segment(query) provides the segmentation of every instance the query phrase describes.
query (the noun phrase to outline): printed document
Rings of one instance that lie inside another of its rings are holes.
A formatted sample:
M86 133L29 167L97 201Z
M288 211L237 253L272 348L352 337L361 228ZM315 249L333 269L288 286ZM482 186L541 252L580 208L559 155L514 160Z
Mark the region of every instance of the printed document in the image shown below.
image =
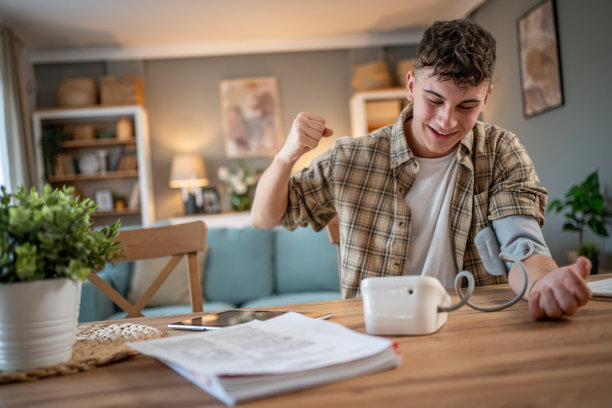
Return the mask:
M247 323L207 332L129 343L131 347L142 353L157 358L200 387L228 405L232 405L239 401L247 400L331 382L364 374L393 368L401 362L395 351L391 340L359 333L333 322L314 319L297 313L287 313L278 317L264 321L255 320Z
M592 281L587 283L593 294L593 300L612 300L612 277L607 279Z

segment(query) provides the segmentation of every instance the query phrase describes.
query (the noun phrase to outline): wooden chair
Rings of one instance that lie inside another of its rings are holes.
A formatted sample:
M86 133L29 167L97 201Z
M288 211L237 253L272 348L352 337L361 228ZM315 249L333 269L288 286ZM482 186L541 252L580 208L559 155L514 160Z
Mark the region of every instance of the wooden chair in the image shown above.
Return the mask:
M330 243L336 245L337 249L338 267L338 272L341 280L341 267L340 244L340 236L338 216L336 215L325 227L328 239Z
M193 312L203 312L203 300L200 273L197 258L197 252L204 250L207 228L202 220L189 223L169 226L120 231L116 239L123 248L123 256L116 262L123 262L162 257L171 256L169 261L138 300L133 305L111 286L94 272L88 274L88 279L117 305L127 313L126 318L144 316L140 313L177 265L183 256L187 256L188 264L190 299Z

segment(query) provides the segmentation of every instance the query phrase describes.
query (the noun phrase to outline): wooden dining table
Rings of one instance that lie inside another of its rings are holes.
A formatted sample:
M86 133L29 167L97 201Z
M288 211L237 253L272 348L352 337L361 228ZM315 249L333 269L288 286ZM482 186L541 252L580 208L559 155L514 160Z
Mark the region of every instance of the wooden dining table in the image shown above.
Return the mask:
M555 320L536 321L529 316L526 302L522 301L503 311L487 313L474 310L466 306L448 315L448 321L439 331L431 335L394 337L402 360L398 368L240 404L247 407L494 407L612 407L612 302L592 300L573 316ZM148 356L139 355L129 359L76 374L49 378L32 382L0 385L0 407L217 407L223 404L160 362ZM261 308L267 310L287 310L301 312L333 312L331 320L359 332L365 332L362 300L339 300ZM473 302L480 305L502 304L514 296L508 284L477 288L473 296ZM167 329L167 324L193 315L170 316L129 319L124 321L152 326L167 331L167 335L185 335L185 331Z

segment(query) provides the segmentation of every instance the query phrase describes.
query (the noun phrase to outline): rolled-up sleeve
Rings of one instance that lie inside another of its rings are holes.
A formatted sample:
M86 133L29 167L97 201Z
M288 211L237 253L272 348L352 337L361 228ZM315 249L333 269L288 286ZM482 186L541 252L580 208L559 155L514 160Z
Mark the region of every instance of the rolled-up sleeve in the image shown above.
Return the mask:
M281 225L290 230L309 225L314 231L318 231L325 227L330 220L336 215L335 211L332 188L333 179L331 162L334 152L332 148L315 159L308 168L299 171L289 179L288 205L286 211L281 221Z
M498 146L498 159L496 159L493 185L489 192L489 217L491 221L514 215L524 215L534 217L541 227L544 223L545 217L545 209L547 198L547 190L539 185L539 181L533 164L525 149L516 136L509 132L500 139Z

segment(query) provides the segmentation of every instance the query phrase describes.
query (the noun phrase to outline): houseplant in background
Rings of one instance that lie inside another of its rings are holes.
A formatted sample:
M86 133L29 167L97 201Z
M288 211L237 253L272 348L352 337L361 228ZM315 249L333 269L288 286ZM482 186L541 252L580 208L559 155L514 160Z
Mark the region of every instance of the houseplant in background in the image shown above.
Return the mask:
M88 199L80 201L74 194L74 188L54 189L47 185L40 194L33 187L30 191L20 186L14 194L8 193L3 186L0 193L0 371L24 370L58 364L70 359L75 338L80 299L81 284L93 269L101 269L108 261L119 257L121 250L118 242L112 242L118 233L119 223L92 231L90 217L97 205Z
M605 203L603 195L601 194L598 174L597 170L588 176L581 184L572 186L566 195L564 200L555 199L548 205L548 211L555 211L558 213L565 210L566 221L562 228L565 231L574 231L579 233L578 248L573 254L568 252L568 262L573 263L576 257L582 255L588 257L593 264L591 273L596 274L598 269L600 249L596 244L591 242L587 243L583 241L585 227L590 228L594 234L604 237L608 237L608 232L606 227L612 214L605 208Z
M245 211L250 209L252 204L252 194L261 174L260 170L251 170L244 161L238 161L238 170L231 170L224 166L218 167L218 177L222 182L226 184L229 190L230 198L230 204L235 211Z

